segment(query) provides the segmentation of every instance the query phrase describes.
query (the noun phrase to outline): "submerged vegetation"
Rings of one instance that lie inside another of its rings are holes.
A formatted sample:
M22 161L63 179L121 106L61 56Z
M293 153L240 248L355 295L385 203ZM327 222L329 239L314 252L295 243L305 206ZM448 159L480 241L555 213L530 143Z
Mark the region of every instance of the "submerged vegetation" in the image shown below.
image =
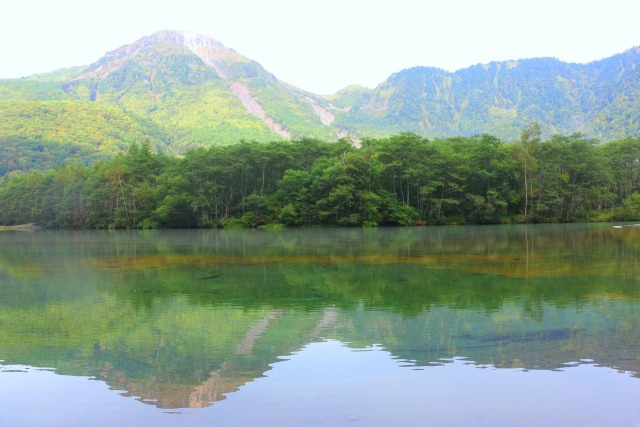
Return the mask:
M331 143L310 139L266 143L248 142L193 150L178 158L154 153L148 143L132 143L125 154L87 166L80 164L67 165L48 172L32 172L6 175L0 183L0 224L9 225L31 223L53 228L188 228L328 225L355 226L630 220L640 220L640 138L629 138L602 144L577 134L542 140L539 127L534 124L524 131L515 143L506 143L491 135L431 140L414 134L405 133L387 138L364 140L358 149L346 140Z

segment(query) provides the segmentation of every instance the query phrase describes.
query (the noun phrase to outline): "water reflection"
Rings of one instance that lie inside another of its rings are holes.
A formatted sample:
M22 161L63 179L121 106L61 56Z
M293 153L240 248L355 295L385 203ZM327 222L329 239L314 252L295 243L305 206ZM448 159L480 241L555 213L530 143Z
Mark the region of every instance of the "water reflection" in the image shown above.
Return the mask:
M0 357L5 365L25 365L54 368L56 373L97 378L121 394L159 408L202 408L228 398L275 371L283 357L294 358L304 349L330 348L330 343L384 353L412 373L417 369L445 365L486 367L524 371L558 371L574 365L600 366L638 376L640 372L639 303L640 231L632 226L621 229L595 225L554 226L467 227L363 230L289 230L274 232L169 231L165 232L49 232L0 234ZM312 370L298 373L310 379Z
M357 349L333 339L307 345L298 351L273 363L266 375L242 386L238 393L229 394L227 399L207 409L178 408L169 410L149 411L150 405L134 405L134 397L123 398L101 387L102 382L80 377L58 376L49 371L37 370L22 366L12 368L26 372L1 372L4 389L0 388L0 424L13 426L82 425L102 426L119 425L195 426L204 425L249 426L324 426L412 426L423 423L438 425L466 426L470 424L500 426L575 425L618 426L635 425L640 417L640 409L635 404L638 380L588 361L556 370L496 369L489 365L482 366L463 358L444 359L438 366L422 367L397 358L380 346ZM32 401L26 403L18 397L27 394ZM30 410L35 401L42 412Z

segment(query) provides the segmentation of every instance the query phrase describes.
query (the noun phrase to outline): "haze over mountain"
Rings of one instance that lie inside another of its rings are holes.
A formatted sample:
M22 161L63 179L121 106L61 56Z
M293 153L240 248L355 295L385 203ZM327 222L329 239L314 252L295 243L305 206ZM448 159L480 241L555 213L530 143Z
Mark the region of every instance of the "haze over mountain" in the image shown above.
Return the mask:
M551 58L528 59L481 64L453 72L429 67L417 67L397 72L373 89L353 85L327 97L314 94L281 81L257 63L211 38L183 31L161 31L110 52L90 66L74 67L20 79L0 81L0 154L5 159L2 172L19 169L46 168L64 161L89 162L118 152L134 141L147 141L172 155L209 144L230 144L242 139L260 141L309 137L331 140L346 137L360 138L381 136L408 131L432 137L467 136L487 132L508 141L517 138L522 129L536 120L545 134L580 132L605 141L640 134L640 47L588 64L570 64Z

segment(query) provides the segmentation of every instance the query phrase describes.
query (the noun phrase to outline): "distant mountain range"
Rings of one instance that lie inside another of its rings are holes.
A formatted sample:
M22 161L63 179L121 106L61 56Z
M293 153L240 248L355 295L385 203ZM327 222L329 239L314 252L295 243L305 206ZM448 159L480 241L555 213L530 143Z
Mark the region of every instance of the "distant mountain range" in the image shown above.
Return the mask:
M408 131L431 137L468 136L481 133L490 133L507 141L518 137L520 131L534 121L539 123L545 135L579 132L604 141L640 135L640 47L588 64L572 64L549 58L517 60L478 65L452 72L430 67L416 67L395 73L374 89L352 85L331 96L320 96L280 81L256 62L208 37L182 31L161 31L115 50L89 66L74 67L20 79L0 80L0 174L18 169L45 168L67 161L89 162L117 153L134 141L146 141L171 155L211 144L229 144L243 139L261 141L307 137L325 139L378 137Z

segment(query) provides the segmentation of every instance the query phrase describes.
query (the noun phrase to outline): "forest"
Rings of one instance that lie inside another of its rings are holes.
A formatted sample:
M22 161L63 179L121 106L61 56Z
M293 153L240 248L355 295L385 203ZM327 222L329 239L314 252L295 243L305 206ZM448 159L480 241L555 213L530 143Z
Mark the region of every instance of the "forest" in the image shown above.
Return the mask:
M124 154L86 166L76 162L45 172L11 173L0 179L0 225L34 223L47 228L107 229L317 226L362 226L597 221L627 221L640 220L640 138L629 138L603 143L578 134L558 135L542 141L539 125L533 124L521 132L518 140L508 143L488 134L442 139L428 139L408 132L385 138L363 140L357 148L349 141L326 142L314 139L262 143L242 141L238 144L195 149L178 158L158 153L147 143L132 143Z

